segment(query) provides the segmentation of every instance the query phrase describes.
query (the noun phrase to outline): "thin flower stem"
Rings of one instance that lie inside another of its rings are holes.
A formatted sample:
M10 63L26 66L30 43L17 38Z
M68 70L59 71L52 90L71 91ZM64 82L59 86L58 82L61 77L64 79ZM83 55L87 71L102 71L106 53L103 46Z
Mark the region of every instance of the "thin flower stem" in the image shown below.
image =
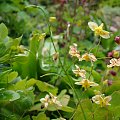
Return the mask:
M75 94L77 99L78 99L78 104L77 107L79 104L84 117L84 120L88 120L87 119L83 109L81 102L75 89L70 77L69 76L64 67L60 58L59 56L59 61L62 68L67 77L68 81L69 79L71 89L73 90ZM27 7L34 7L40 9L43 13L45 17L48 27L50 35L50 38L54 48L55 52L57 52L57 50L54 43L52 35L51 26L49 22L49 18L45 12L40 6L31 5ZM67 84L69 85L68 82Z
M95 55L96 55L99 49L100 44L101 40L101 36L99 40L99 41L96 47L97 47L97 49Z
M61 60L59 56L59 61L63 70L67 77L70 82L71 87L73 90L79 102L80 107L82 111L84 118L86 120L86 118L82 105L80 100L77 94L77 92L76 92L73 84L70 77L69 76L66 71L65 68L64 68ZM50 29L50 25L49 27L50 37L55 50L56 53L57 51L57 50L54 44L52 36L52 33Z
M91 62L91 67L90 74L88 78L89 80L92 74L93 69L94 67L92 61Z
M91 77L94 66L93 67L93 62L91 60L91 67L90 74L88 79L90 79L90 77ZM100 44L101 40L101 36L99 40L99 41L96 47L97 47L97 49L95 55L96 55L99 49ZM94 48L95 48L95 47L94 46Z
M61 118L62 116L57 107L55 103L54 107L55 107L57 111L60 116Z

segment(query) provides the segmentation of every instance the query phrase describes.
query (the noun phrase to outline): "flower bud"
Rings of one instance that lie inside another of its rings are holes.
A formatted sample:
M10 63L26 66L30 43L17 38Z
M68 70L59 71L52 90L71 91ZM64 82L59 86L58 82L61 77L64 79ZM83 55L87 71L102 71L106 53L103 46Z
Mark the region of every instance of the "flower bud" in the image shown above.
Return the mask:
M111 86L113 82L111 81L113 80L108 80L108 86Z
M56 17L50 17L49 20L49 22L55 22L56 21Z
M39 41L44 39L46 37L46 33L42 33L41 35L40 33L39 40Z
M119 51L115 50L113 50L113 57L118 58L119 56Z
M116 72L112 70L108 72L113 76L116 76Z
M54 53L53 56L53 60L56 61L58 59L59 55L59 53Z
M109 54L106 56L110 57L113 57L113 52L112 51L107 53Z
M117 44L120 44L120 36L116 36L115 39L114 39Z
M104 80L103 83L103 85L108 85L108 80Z

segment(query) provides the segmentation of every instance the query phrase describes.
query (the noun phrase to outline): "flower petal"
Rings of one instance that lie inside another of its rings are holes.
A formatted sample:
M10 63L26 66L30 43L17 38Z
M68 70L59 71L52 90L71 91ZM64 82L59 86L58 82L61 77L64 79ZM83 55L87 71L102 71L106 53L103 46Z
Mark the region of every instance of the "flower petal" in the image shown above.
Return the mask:
M97 86L100 85L94 82L90 82L90 84L89 82L90 86Z
M102 30L100 34L101 37L106 39L110 38L110 35L108 31Z
M99 26L102 30L104 25L102 22L101 25Z
M44 103L45 102L45 98L41 98L40 101L40 102Z
M76 85L82 85L81 82L75 82Z
M108 96L104 98L105 102L107 102L111 101L112 97L110 96Z
M88 25L93 32L95 29L96 28L99 26L95 23L93 22L88 22Z
M48 103L46 101L44 105L45 105L45 109L46 108L48 107Z

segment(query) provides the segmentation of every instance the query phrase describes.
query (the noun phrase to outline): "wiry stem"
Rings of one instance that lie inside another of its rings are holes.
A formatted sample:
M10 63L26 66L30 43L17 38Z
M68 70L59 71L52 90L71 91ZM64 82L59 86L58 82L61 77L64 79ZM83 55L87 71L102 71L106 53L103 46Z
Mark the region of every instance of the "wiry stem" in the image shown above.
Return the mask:
M67 83L72 89L73 90L75 94L77 99L78 99L78 104L77 107L79 104L84 117L84 120L87 120L86 116L83 109L81 102L75 89L70 77L69 76L64 67L60 58L59 56L59 61L62 68L67 77L68 81L69 79L70 84ZM26 7L32 7L40 9L43 13L46 19L46 20L48 27L50 35L50 38L54 48L54 49L57 54L57 50L54 43L52 35L51 27L49 22L49 18L45 12L40 6L31 5Z

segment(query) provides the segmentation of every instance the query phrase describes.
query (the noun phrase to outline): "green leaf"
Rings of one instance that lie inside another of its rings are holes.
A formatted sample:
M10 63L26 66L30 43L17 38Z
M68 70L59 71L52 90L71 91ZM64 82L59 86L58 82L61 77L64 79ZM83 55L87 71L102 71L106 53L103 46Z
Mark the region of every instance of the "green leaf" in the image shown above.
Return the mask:
M20 55L22 56L16 55L18 56L15 56L14 60L16 61L14 62L21 64L19 65L26 64L27 64L28 58L29 57L22 55L24 56Z
M16 120L20 119L20 116L9 110L5 107L0 109L2 110L1 111L0 118L2 118L2 120Z
M8 34L8 30L4 23L1 23L0 26L0 41L2 41L6 38Z
M114 93L113 91L112 98L112 99L110 103L111 103L111 106L110 107L114 109L116 107L120 106L120 101L119 103L120 99L120 91L115 91Z
M39 103L37 104L36 104L29 109L29 111L35 111L33 110L41 111L41 109L42 111L41 106L43 104Z
M20 95L20 99L19 99L15 101L14 102L14 106L15 104L14 110L15 110L17 114L22 115L25 111L30 109L34 104L35 95L34 95L33 91L28 91L26 90L25 92L21 90L18 91L18 92Z
M24 120L31 120L29 115L28 115L23 118L21 119Z
M82 108L86 117L86 120L93 120L92 115L92 104L90 100L88 99L83 100L81 103L82 104L78 106L74 116L73 120L85 120L84 117L83 113L81 109L81 105L82 107ZM97 120L97 119L96 118L96 120Z
M8 75L8 83L13 81L18 75L18 73L14 71L9 74Z
M74 108L67 106L62 106L62 108L60 110L67 112L74 112Z
M54 87L54 86L49 84L45 82L39 81L38 80L36 84L40 91L44 92L44 91L52 93L54 95L56 95L58 91L58 88Z
M64 96L67 91L65 88L64 90L62 90L58 96L59 99L62 98L63 94Z
M0 92L0 101L14 101L20 98L20 96L17 92L10 90L6 90L2 92Z
M40 113L36 116L32 116L33 120L47 120L46 114L43 113L45 112L42 112Z
M18 81L14 86L14 89L17 90L25 90L26 88L26 80L22 80Z
M120 90L120 81L118 81L114 83L110 86L106 88L105 93L105 94L109 94L107 95L114 93L112 92Z
M17 82L14 86L14 89L17 90L26 90L26 89L31 87L38 81L34 79L27 80L25 79L23 80L21 80Z
M26 87L27 88L28 88L34 85L35 83L36 85L37 80L36 80L32 78L33 79L27 80Z
M68 95L63 95L60 99L59 97L60 103L61 101L62 106L67 106L70 99L70 96Z
M2 43L0 43L0 56L1 58L4 54L5 56L6 49L5 45Z
M112 114L112 113L105 108L100 108L99 106L99 108L95 110L94 117L95 120L113 120L112 117L113 119Z

